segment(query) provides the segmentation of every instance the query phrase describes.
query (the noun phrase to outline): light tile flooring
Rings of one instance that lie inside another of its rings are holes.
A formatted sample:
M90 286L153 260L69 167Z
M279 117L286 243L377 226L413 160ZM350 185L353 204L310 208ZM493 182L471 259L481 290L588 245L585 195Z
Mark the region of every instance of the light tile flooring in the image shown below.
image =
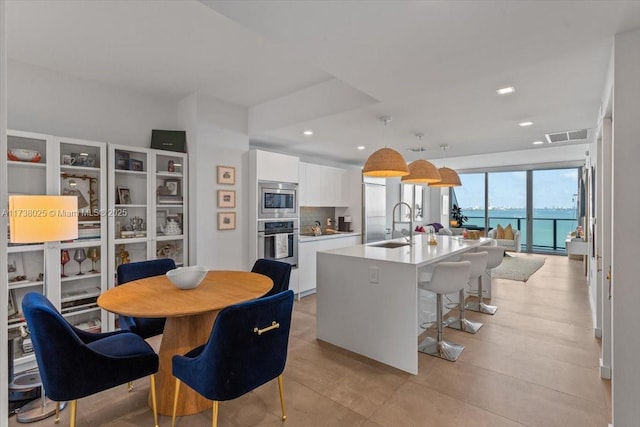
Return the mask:
M284 376L288 420L282 423L276 382L271 382L236 400L221 403L219 425L223 426L350 426L378 427L383 426L516 426L567 427L606 426L610 417L610 383L600 379L598 374L599 344L593 336L586 283L581 262L558 256L546 256L546 264L525 283L495 278L492 303L500 307L495 317L470 312L470 318L484 322L484 326L475 336L448 329L444 335L452 341L464 344L466 348L456 363L419 354L419 375L413 376L317 340L315 336L315 296L304 298L295 304L287 366ZM153 417L147 405L148 383L147 379L136 381L134 391L128 394L123 386L80 400L78 407L78 426L153 426ZM181 418L177 424L183 427L211 426L211 411L196 415ZM51 418L31 425L35 427L53 425ZM161 416L160 426L170 426L170 417ZM64 410L61 424L68 424L68 410ZM12 416L8 426L19 425Z

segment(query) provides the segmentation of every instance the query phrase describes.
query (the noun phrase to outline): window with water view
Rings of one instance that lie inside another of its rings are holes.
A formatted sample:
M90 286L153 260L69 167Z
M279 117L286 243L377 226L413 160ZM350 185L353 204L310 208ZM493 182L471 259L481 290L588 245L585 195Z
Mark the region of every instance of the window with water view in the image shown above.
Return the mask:
M463 186L452 189L452 202L461 207L463 214L469 218L467 224L493 228L499 224L504 227L511 223L513 228L521 230L521 241L524 249L529 246L534 251L551 251L564 250L565 237L578 226L578 207L579 169L575 168L559 169L460 174ZM532 206L527 207L527 180L531 180ZM532 223L532 235L527 237L527 220L530 216Z

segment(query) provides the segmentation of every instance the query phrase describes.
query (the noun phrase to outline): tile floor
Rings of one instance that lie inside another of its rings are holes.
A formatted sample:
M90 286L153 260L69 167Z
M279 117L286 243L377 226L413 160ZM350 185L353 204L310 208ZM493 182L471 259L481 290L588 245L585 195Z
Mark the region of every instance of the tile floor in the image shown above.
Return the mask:
M500 307L495 317L470 312L469 318L484 321L484 326L475 336L447 329L444 336L467 347L459 360L454 363L419 354L419 375L414 376L316 340L315 335L315 296L304 298L295 304L287 367L284 376L288 420L282 423L276 382L271 382L238 399L220 404L219 427L270 426L358 426L369 427L392 426L488 426L514 426L567 427L606 426L610 417L610 383L600 379L598 373L599 343L593 336L586 283L581 262L560 256L546 256L546 264L525 283L495 278L492 303ZM153 417L147 405L148 380L136 380L134 390L129 394L123 386L80 400L78 406L78 426L153 426ZM179 419L178 425L184 427L211 426L211 411ZM51 418L31 425L35 427L54 425ZM171 417L160 416L160 426L170 426ZM64 410L60 425L68 425L68 410ZM8 426L19 425L12 416Z

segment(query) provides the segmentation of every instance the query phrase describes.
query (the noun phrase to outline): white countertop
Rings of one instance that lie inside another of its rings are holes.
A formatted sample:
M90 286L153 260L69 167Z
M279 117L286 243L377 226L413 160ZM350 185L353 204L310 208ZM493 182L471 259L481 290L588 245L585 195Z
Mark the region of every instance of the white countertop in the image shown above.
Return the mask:
M322 252L338 255L391 262L416 265L433 263L456 254L467 251L471 248L491 244L492 239L488 238L482 238L478 240L470 240L464 239L460 236L436 236L438 243L437 245L428 245L428 236L424 234L419 234L414 236L414 244L395 248L389 248L375 247L375 245L391 242L407 242L404 238L389 240L361 245L352 246Z
M359 236L362 234L358 232L342 232L335 234L325 234L318 236L313 236L299 235L299 243L305 243L315 241L330 239L344 238L347 237Z

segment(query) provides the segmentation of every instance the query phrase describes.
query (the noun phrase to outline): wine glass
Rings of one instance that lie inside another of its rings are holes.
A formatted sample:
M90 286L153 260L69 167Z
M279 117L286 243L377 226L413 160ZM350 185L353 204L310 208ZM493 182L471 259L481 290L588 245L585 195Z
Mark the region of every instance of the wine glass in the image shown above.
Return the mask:
M95 265L96 261L100 259L100 252L99 247L93 247L88 249L87 253L87 257L92 260L92 269L88 272L91 273L98 273L98 272L95 267Z
M61 250L61 260L60 260L62 267L62 272L61 277L67 277L64 272L65 264L69 262L70 260L70 255L68 251L69 250L64 249L66 250Z
M81 266L83 261L87 258L85 250L82 248L80 248L75 250L73 259L77 262L79 263L79 273L76 274L78 275L84 275L81 270Z

